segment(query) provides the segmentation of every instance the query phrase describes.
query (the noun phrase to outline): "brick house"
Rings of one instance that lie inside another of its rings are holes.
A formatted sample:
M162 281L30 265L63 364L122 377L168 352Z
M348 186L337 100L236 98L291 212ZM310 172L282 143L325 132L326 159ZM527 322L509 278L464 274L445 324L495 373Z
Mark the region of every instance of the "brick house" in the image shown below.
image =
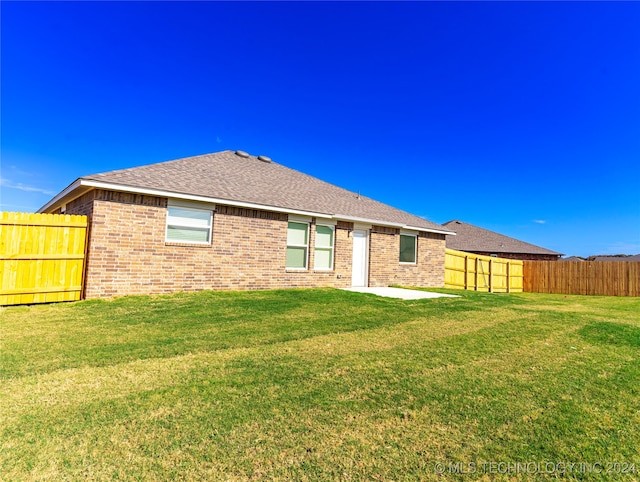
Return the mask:
M557 261L563 254L538 246L479 227L457 220L453 220L441 225L445 228L455 232L457 236L449 236L446 241L447 248L474 253L482 255L521 260L544 260Z
M254 157L242 151L224 151L216 153L81 177L41 208L40 212L88 215L90 222L86 270L85 298L93 298L132 294L151 294L210 289L263 289L293 287L331 287L408 285L439 288L444 285L445 235L454 233L442 226L280 165L263 156Z

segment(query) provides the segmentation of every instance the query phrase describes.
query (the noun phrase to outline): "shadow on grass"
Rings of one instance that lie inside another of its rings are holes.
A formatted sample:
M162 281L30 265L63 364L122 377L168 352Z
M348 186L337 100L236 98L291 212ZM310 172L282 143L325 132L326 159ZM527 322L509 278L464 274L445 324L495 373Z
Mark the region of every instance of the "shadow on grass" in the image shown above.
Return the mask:
M620 323L608 322L595 322L585 325L578 333L586 340L595 344L602 344L624 346L629 346L635 348L640 348L640 327Z

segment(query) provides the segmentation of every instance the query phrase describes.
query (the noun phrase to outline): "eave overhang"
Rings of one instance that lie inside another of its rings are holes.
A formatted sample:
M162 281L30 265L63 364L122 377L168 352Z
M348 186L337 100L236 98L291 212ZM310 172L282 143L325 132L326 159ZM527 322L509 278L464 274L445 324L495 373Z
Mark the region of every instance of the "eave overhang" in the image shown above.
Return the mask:
M447 235L456 235L453 231L414 226L382 220L361 218L335 213L323 213L299 210L278 206L274 206L196 195L110 183L80 178L75 181L39 209L39 213L51 212L74 200L93 189L101 189L177 199L215 204L221 204L244 208L263 210L267 211L329 219L370 224Z

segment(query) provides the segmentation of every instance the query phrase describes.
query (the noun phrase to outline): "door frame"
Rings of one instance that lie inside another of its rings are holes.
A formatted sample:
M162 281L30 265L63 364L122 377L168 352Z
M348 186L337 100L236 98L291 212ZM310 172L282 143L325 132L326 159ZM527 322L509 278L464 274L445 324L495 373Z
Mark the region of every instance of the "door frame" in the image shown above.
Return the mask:
M352 237L352 278L351 283L352 287L369 287L369 265L370 231L370 227L354 226ZM354 274L355 246L356 248L355 239L355 232L364 233L364 244L362 260L364 265L364 279L362 285L354 283L355 279Z

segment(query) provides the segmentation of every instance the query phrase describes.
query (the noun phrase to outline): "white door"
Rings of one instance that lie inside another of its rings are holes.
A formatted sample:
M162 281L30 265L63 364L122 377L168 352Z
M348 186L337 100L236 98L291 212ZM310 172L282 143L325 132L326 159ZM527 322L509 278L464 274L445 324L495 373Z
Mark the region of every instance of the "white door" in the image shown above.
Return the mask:
M368 286L368 231L362 230L353 230L353 246L352 269L352 287L364 287Z

